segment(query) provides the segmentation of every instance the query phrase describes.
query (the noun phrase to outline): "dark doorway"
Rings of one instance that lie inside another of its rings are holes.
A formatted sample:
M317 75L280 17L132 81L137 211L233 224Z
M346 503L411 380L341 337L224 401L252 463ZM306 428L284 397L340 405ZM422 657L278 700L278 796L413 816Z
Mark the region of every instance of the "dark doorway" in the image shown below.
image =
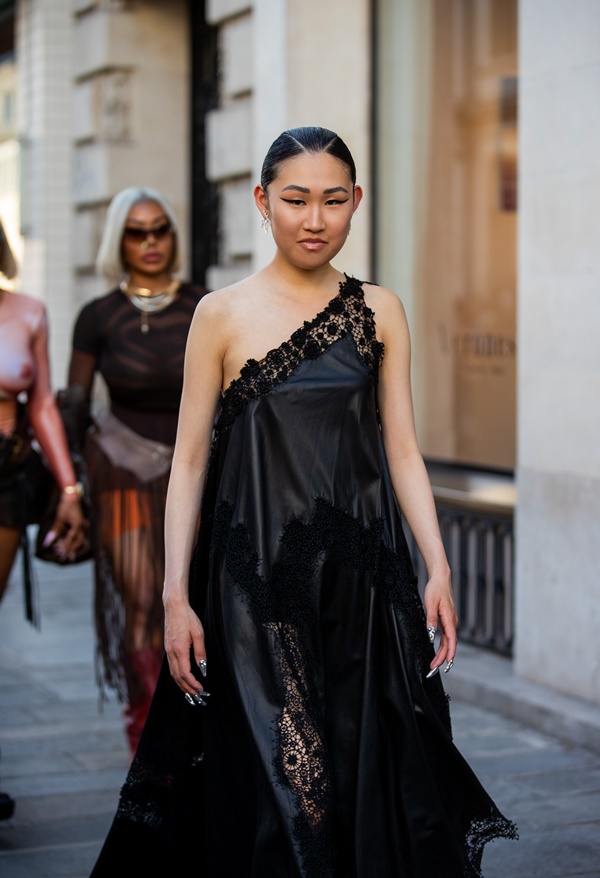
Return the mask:
M15 0L0 0L0 62L11 56L14 52L14 24Z
M206 174L206 114L219 105L218 28L207 24L205 14L205 0L189 0L190 35L191 45L191 278L194 283L206 286L206 274L209 267L218 263L219 205L217 185L208 180Z

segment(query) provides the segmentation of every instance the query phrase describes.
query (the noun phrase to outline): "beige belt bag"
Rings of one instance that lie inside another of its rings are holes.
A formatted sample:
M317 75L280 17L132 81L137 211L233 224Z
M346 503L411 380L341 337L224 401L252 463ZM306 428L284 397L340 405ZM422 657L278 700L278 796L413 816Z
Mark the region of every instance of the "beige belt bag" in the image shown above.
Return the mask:
M150 439L144 438L128 427L113 415L109 413L95 432L89 438L96 443L115 466L129 471L135 475L139 481L146 483L161 477L170 471L173 454L173 446L165 445Z

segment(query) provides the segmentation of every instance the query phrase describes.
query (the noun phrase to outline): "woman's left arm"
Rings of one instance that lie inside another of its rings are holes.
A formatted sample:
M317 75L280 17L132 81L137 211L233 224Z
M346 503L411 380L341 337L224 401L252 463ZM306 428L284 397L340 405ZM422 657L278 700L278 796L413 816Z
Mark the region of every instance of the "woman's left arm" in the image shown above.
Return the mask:
M452 593L451 574L441 536L430 480L418 445L415 428L410 376L411 345L407 321L401 301L394 293L382 288L369 287L369 304L374 309L377 327L382 327L381 336L385 346L385 352L379 375L378 398L383 438L393 486L397 499L425 563L428 579L423 595L428 629L441 627L439 647L431 664L432 669L440 667L445 660L448 669L455 656L457 642L456 629L457 617Z

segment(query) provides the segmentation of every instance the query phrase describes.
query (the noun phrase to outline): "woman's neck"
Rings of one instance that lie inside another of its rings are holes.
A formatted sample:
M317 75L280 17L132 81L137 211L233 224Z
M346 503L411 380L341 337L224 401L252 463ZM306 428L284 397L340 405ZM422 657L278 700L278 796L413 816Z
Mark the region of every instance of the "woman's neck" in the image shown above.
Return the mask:
M263 270L265 279L282 291L287 291L292 298L298 298L305 301L312 298L319 300L325 295L335 295L340 281L344 280L344 275L328 263L313 269L308 270L300 268L289 262L277 253L271 263Z
M133 271L128 274L127 281L128 285L134 287L138 287L149 290L153 293L158 293L162 292L168 287L172 280L171 275L166 272L156 275L147 275L137 271Z

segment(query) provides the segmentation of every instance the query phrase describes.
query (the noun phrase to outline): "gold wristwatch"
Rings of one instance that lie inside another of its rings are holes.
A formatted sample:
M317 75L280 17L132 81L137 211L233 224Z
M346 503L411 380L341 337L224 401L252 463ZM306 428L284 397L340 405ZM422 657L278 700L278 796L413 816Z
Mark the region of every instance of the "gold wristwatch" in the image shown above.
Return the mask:
M84 487L81 482L77 482L74 484L65 486L61 489L61 493L69 497L75 497L79 498L83 497L84 493Z

